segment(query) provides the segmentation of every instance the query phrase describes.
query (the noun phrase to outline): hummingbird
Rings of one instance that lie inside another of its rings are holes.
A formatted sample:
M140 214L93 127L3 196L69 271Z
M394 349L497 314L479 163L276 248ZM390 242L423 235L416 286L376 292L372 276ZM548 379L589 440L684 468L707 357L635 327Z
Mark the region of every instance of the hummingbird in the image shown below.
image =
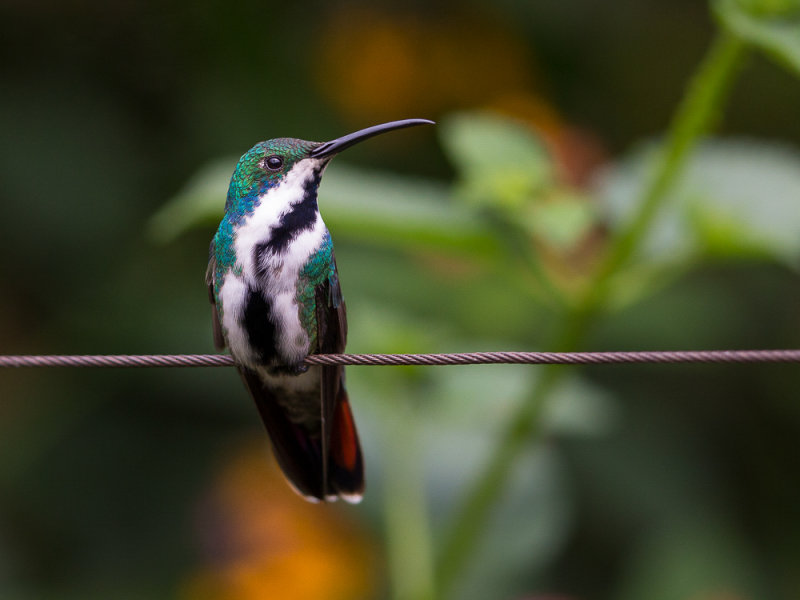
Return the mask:
M257 143L240 158L231 177L223 217L210 246L210 257L206 278L212 309L214 343L219 351L227 347L265 425L277 461L294 490L311 502L330 501L340 497L349 502L359 502L364 491L364 470L362 453L346 390L343 366L308 366L303 363L308 354L344 352L348 325L331 237L319 213L317 194L324 170L336 154L368 138L397 129L434 123L424 119L406 119L373 126L327 142L315 142L283 137Z

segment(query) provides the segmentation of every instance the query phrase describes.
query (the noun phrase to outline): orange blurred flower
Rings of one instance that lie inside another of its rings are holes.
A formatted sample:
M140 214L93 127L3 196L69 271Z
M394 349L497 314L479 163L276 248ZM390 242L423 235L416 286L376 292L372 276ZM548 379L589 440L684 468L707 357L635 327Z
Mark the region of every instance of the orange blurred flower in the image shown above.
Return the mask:
M315 78L324 95L353 126L411 116L434 117L444 112L475 107L487 108L519 119L532 126L548 145L564 183L581 187L585 185L593 172L607 158L602 145L591 135L568 124L542 92L532 49L509 27L499 22L462 14L448 14L446 19L422 19L418 15L398 14L376 9L354 8L336 12L321 32L315 52Z
M499 92L531 88L533 69L527 58L525 44L511 32L498 25L463 15L448 14L445 20L425 20L406 14L396 14L364 9L337 11L318 38L316 79L324 93L346 118L360 123L398 118L412 114L431 116L444 110L474 106L491 100Z
M305 502L290 490L274 465L270 467L264 447L243 452L225 466L214 482L208 496L202 501L198 523L207 564L187 578L179 596L185 600L259 600L265 598L278 598L291 600L332 599L355 599L371 597L376 584L376 549L360 526L337 505L316 505Z

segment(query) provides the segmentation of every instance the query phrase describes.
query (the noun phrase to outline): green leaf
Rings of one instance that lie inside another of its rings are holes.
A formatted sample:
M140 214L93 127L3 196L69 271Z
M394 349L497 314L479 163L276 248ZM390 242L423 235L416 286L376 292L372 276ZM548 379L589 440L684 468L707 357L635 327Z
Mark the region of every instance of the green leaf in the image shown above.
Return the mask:
M514 120L490 113L474 112L470 113L457 113L448 117L441 122L438 129L443 147L453 163L463 174L470 175L476 172L495 172L499 170L519 170L524 171L533 167L549 167L549 160L545 149L532 132L522 124Z
M542 417L544 425L548 431L560 435L571 435L577 437L602 437L610 434L618 427L621 417L620 408L615 399L598 387L576 376L567 379L553 396L552 400L545 405Z
M320 207L326 222L336 238L408 250L438 250L455 252L459 255L477 257L497 257L501 251L500 245L488 225L470 210L453 202L447 186L434 181L359 169L347 166L334 165L327 171L320 189Z
M596 211L594 206L588 198L572 190L558 188L549 194L545 201L537 203L531 206L522 217L524 224L528 230L547 245L560 250L567 250L574 247L588 232L594 225L596 221Z
M790 147L745 141L716 141L705 142L697 151L682 180L673 190L668 209L659 215L659 222L646 242L640 258L649 261L703 252L710 248L735 254L754 249L795 265L800 257L800 152ZM599 192L613 227L617 228L630 217L647 172L652 153L651 148L635 154L604 177Z
M734 34L759 48L795 72L800 74L800 0L715 0L714 9L722 25Z
M463 182L464 196L475 203L512 208L522 205L534 192L552 184L554 178L552 164L545 148L532 131L522 124L511 119L488 113L475 112L471 113L458 113L443 120L438 129L444 150L459 173Z

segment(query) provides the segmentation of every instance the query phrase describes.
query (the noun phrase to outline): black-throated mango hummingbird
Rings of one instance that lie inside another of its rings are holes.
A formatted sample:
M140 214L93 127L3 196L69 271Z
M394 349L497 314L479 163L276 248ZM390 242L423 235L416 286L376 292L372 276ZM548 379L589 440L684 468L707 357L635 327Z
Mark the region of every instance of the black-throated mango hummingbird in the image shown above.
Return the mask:
M212 304L214 340L218 350L227 346L264 422L277 460L292 486L309 501L325 501L341 497L350 502L360 501L364 487L364 469L360 445L344 382L344 369L340 366L305 366L304 359L310 354L344 352L347 324L331 237L318 210L317 191L325 168L337 153L372 136L407 127L433 123L423 119L409 119L373 126L328 142L313 142L290 138L278 138L258 143L240 158L231 178L223 218L211 243L206 279Z

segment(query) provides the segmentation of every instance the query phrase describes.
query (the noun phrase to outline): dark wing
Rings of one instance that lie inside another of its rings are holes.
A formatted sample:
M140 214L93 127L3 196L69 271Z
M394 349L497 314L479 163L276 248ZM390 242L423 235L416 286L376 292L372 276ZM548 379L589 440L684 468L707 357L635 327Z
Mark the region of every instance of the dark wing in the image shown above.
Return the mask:
M357 433L349 404L349 400L344 384L344 368L340 366L322 366L321 371L321 413L323 426L322 437L323 478L326 494L340 495L351 501L360 499L364 486L363 460ZM316 287L316 311L318 331L318 353L344 353L347 332L346 307L341 293L335 259L332 254L333 273L326 281Z
M208 290L209 300L212 306L212 321L214 345L217 350L222 350L226 346L219 317L219 313L216 304L214 289L214 275L216 267L216 256L214 240L212 238L209 251L209 262L206 273L206 282Z

